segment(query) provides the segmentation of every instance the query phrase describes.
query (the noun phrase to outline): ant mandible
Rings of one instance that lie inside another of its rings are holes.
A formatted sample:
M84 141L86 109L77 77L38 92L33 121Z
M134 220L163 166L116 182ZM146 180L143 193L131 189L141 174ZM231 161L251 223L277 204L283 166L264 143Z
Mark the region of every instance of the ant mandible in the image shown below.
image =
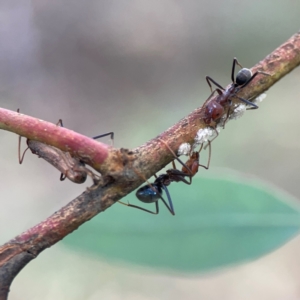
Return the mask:
M218 95L214 101L209 101L205 109L205 114L204 119L204 123L215 128L217 123L221 118L224 114L225 110L228 109L227 113L227 117L224 122L224 126L230 112L229 108L232 103L231 98L235 97L250 106L252 106L246 109L256 109L259 107L254 103L237 95L238 92L245 87L259 74L270 76L270 74L260 71L256 71L253 75L251 70L246 68L242 67L236 58L234 58L233 62L231 75L232 83L227 89L224 88L213 79L206 75L206 80L212 92L208 99L209 100L217 91ZM235 68L236 64L242 68L237 74L235 80L234 78ZM212 83L217 87L213 92L212 87Z

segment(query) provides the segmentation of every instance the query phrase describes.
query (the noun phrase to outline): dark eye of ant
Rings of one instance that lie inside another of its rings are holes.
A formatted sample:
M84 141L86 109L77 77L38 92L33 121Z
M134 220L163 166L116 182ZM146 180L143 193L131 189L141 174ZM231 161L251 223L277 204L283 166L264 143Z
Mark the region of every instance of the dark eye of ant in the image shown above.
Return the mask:
M237 73L236 80L236 84L239 86L244 84L252 77L252 73L250 69L244 68L242 69Z

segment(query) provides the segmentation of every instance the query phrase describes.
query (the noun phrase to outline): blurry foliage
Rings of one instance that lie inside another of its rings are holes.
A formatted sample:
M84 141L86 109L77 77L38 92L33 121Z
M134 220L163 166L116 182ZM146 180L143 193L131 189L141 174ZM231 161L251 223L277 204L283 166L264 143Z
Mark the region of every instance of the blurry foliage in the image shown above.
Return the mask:
M300 206L293 206L293 200L289 196L274 191L274 189L256 182L247 182L246 177L242 180L221 178L217 179L200 178L196 177L191 186L179 184L173 184L170 188L176 213L174 218L160 202L160 214L155 216L136 209L116 204L105 212L84 225L75 232L62 241L71 247L94 253L104 258L112 260L120 260L162 269L172 269L178 271L201 271L247 260L254 259L275 249L291 238L300 230ZM140 205L133 193L123 200ZM146 208L154 208L154 204L148 204Z

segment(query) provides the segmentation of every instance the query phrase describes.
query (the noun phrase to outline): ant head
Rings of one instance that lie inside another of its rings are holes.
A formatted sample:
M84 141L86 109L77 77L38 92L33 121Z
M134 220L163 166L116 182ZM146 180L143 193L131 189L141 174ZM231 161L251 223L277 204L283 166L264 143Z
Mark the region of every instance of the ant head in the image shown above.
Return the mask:
M252 76L252 74L251 70L246 68L242 68L237 74L236 79L236 85L239 86L240 86L244 84L249 81L249 80Z

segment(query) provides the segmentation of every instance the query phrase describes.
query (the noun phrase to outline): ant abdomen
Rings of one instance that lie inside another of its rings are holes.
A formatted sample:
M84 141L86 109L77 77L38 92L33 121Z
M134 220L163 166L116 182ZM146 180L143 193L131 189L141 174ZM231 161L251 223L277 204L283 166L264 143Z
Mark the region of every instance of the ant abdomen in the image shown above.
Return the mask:
M136 193L136 197L141 201L145 203L151 203L156 202L161 198L162 192L162 188L159 186L155 184L151 184L153 185L146 185L138 189Z
M236 78L236 84L237 86L241 86L243 85L251 79L252 75L252 74L251 70L246 68L243 68L237 73Z

